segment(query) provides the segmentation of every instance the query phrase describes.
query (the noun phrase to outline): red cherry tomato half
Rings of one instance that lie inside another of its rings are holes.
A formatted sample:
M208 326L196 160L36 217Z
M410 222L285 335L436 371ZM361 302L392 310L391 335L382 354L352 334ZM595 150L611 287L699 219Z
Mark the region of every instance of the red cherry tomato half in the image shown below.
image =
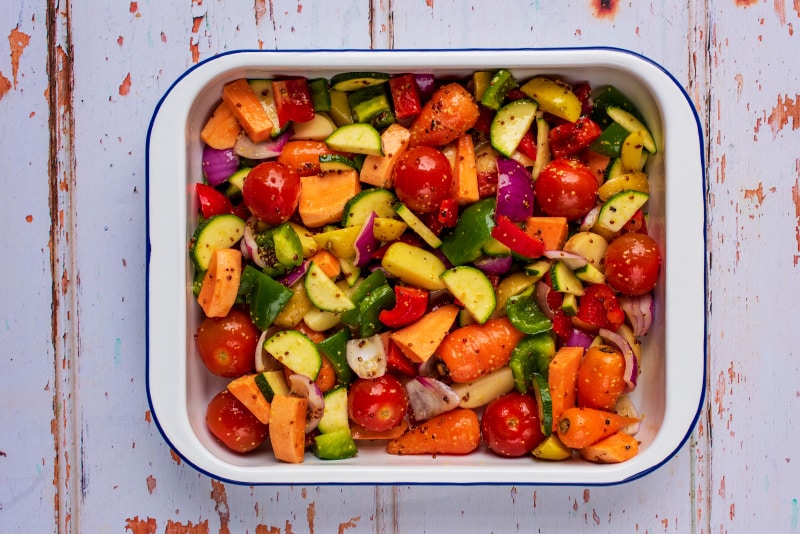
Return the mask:
M260 333L250 318L249 314L238 309L232 309L226 317L216 318L205 318L201 323L196 334L196 343L199 356L210 372L218 376L229 378L237 377L251 371L254 366L254 354Z
M268 161L256 165L248 174L245 180L242 193L244 201L250 212L263 221L272 225L280 224L286 221L291 217L298 205L301 187L300 177L292 168L275 161Z
M605 262L605 273L607 283L614 289L624 294L633 296L642 295L652 291L657 283L661 261L661 257L658 245L652 237L641 233L627 233L619 236L610 243L606 251Z
M596 204L598 183L590 169L584 164L578 161L564 158L560 158L552 161L542 170L534 185L535 197L540 208L546 215L566 218L573 221L585 216Z
M481 429L483 437L492 451L498 455L510 457L517 457L527 454L537 446L544 438L540 425L538 411L535 400L531 396L516 392L506 394L491 402L486 407L481 420Z
M359 378L351 385L348 394L348 406L350 417L354 422L368 430L378 432L388 430L395 427L403 420L408 408L408 399L406 391L399 380L392 375L386 374L380 377L372 379Z
M249 452L260 446L268 438L268 426L262 423L237 399L228 390L224 390L212 398L207 408L206 422L209 429L214 436L230 449L239 453Z
M447 158L437 149L425 146L417 146L406 151L400 158L394 168L394 186L398 198L412 210L421 213L427 213L437 210L441 203L451 195L452 179L452 168Z

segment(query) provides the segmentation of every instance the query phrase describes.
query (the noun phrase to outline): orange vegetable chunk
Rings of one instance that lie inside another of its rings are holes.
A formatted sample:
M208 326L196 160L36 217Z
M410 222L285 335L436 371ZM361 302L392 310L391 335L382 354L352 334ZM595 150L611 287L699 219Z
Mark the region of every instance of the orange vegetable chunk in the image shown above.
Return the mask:
M576 449L580 449L596 443L602 439L615 433L626 425L637 421L637 419L610 412L590 408L572 407L563 411L558 421L557 428L558 435L564 445Z
M568 220L564 217L550 217L543 216L539 217L528 217L525 221L525 232L532 237L541 239L544 244L545 250L561 250L566 242L568 235Z
M200 292L198 296L198 303L208 317L226 317L235 303L240 283L242 268L241 264L242 260L241 250L236 249L218 249L213 251L208 268L204 276Z
M291 463L302 463L304 459L305 431L305 424L307 409L307 399L288 395L276 395L272 401L269 429L269 436L275 458L281 461Z
M360 191L360 183L357 171L336 171L318 175L301 177L301 191L299 201L298 210L304 225L313 228L340 221L347 201Z
M626 461L632 458L638 454L639 444L638 440L632 436L622 431L619 431L593 444L579 450L579 453L583 459L598 463L618 463Z
M555 432L560 416L563 411L576 405L578 372L583 358L584 351L583 347L562 347L557 351L548 368L548 383L552 400L553 429Z
M424 315L421 319L401 329L391 333L390 337L407 357L416 362L425 362L435 353L457 318L460 309L454 304L449 304Z
M223 101L219 104L205 124L200 134L201 140L212 148L219 150L233 148L240 133L242 128L238 120L229 107L227 103Z
M480 442L480 423L477 415L473 410L466 408L458 408L433 417L389 442L387 446L387 453L401 455L442 454L462 455L470 453L476 449Z
M453 174L453 196L459 204L467 204L476 202L480 199L478 182L476 161L473 140L471 135L463 134L457 138L456 149L456 161Z
M383 188L391 188L393 184L393 169L396 162L407 149L410 139L410 133L408 129L394 122L381 135L381 143L384 156L372 155L367 155L363 163L360 175L360 180L365 183Z
M222 98L252 141L259 144L269 139L273 129L273 125L257 96L252 90L246 79L239 79L224 85Z
M266 399L255 381L256 374L248 374L235 379L227 385L228 391L232 394L263 424L269 424L270 420L271 405Z

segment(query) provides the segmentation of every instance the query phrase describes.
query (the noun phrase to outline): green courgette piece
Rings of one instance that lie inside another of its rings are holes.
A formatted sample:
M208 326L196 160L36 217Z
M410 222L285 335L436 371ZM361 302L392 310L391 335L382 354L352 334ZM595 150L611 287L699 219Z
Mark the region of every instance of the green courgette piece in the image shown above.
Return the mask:
M395 208L397 215L418 235L432 248L436 249L441 246L442 242L436 234L412 211L402 203L398 203Z
M340 313L355 308L355 304L350 299L323 271L316 263L312 261L306 274L305 279L305 289L310 301L320 310L335 313Z
M190 243L190 255L197 268L202 271L207 270L214 251L218 249L231 248L240 240L244 233L245 222L236 215L228 214L220 214L208 218L199 224Z
M472 266L462 265L447 270L440 276L451 294L461 303L477 323L482 324L488 320L496 308L496 297L494 288L486 275L478 269Z
M541 429L545 437L549 437L552 432L553 421L552 400L547 379L540 374L534 373L532 380L533 389L537 404Z
M354 170L357 170L357 165L354 159L341 154L323 154L319 155L320 169L323 172Z
M390 79L390 74L381 72L346 72L334 75L331 79L331 86L334 90L347 92L354 91L361 88L384 83Z
M617 193L608 198L601 208L596 223L597 226L613 233L618 232L636 212L646 204L649 199L649 195L643 192L631 190L625 190Z
M484 106L497 111L503 104L506 95L510 90L518 87L518 83L507 69L500 69L494 73L482 94L480 101Z
M315 112L328 112L331 108L331 101L329 89L328 80L324 78L316 78L309 80L308 84L311 95L312 104Z
M295 373L301 374L313 381L317 378L322 362L320 354L315 344L304 334L296 330L284 330L273 335L264 342L263 349Z
M394 206L397 199L395 195L392 191L382 188L369 188L361 191L351 198L345 205L342 220L342 226L346 227L360 225L364 223L373 211L377 217L395 218L396 214Z
M338 431L343 429L350 430L349 421L348 406L347 387L339 385L324 394L324 408L323 415L318 425L319 433L326 434Z
M314 455L323 460L340 460L350 458L356 455L358 451L357 446L349 428L335 431L315 436L312 450Z
M535 119L539 104L530 99L524 98L507 103L499 109L492 120L490 128L490 139L492 147L505 156L510 158L516 150L522 138L531 127Z
M593 109L591 119L603 128L608 127L613 121L612 117L608 117L607 108L611 106L619 107L632 114L639 120L644 123L644 118L634 103L624 93L614 86L608 85L597 88L592 94Z
M391 113L391 108L390 99L386 89L386 84L379 84L361 88L348 93L348 102L355 122L364 123L369 123L371 119L380 113L387 111Z
M275 395L287 395L291 392L287 383L283 370L275 370L273 371L265 371L255 376L255 382L261 392L267 401L271 403Z
M354 123L351 110L348 102L347 93L340 91L332 90L328 93L331 100L331 105L329 113L336 125L340 127Z
M346 152L361 154L383 156L382 144L380 134L375 127L369 124L361 123L354 123L340 127L329 136L325 141L331 149Z
M644 122L638 119L635 115L620 107L614 106L609 106L606 111L609 117L622 126L628 133L640 131L642 135L642 142L646 150L652 154L657 153L657 148L651 133Z
M555 261L550 268L550 274L552 282L552 286L554 291L573 294L577 296L582 296L584 292L583 285L572 270L562 261Z

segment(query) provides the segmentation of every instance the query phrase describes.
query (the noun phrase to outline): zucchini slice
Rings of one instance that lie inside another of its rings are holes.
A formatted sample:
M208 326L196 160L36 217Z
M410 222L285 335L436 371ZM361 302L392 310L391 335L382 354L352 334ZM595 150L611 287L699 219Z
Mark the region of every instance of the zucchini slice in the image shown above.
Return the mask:
M325 139L326 144L333 150L361 154L383 156L382 144L380 134L376 128L369 124L363 123L354 123L341 126Z
M423 221L418 217L408 208L403 204L399 204L396 208L397 215L416 233L430 246L435 249L440 247L442 243L438 236L431 231Z
M477 323L482 324L489 319L496 307L496 296L493 286L485 274L475 267L463 265L446 270L441 276L442 280L451 294L460 301Z
M636 212L646 204L649 199L649 194L644 192L632 190L623 190L609 197L602 207L595 225L600 228L614 233L619 231Z
M277 333L266 340L262 348L294 372L306 376L311 380L315 380L321 367L322 360L316 345L304 334L296 330L285 330Z
M540 374L534 373L532 379L533 390L536 400L539 413L540 423L543 434L547 437L551 435L553 423L552 398L550 393L548 381Z
M613 106L609 106L606 111L609 117L622 126L629 133L638 131L642 131L642 141L645 149L652 154L656 154L657 150L656 145L652 135L646 125L631 113L619 107Z
M384 83L390 79L390 74L381 72L348 72L335 75L331 78L331 88L334 90L347 92L370 86Z
M200 271L207 271L214 250L233 247L241 238L244 232L245 221L233 214L219 214L206 219L197 228L190 243L190 256Z
M500 108L493 119L490 128L490 137L491 145L504 156L509 157L515 152L522 138L530 128L536 116L538 105L535 101L525 98L508 103Z
M390 218L394 218L396 215L394 204L397 200L395 195L392 191L381 188L365 189L355 195L345 204L342 222L342 226L346 227L360 225L364 223L372 212L375 212L376 217Z
M569 293L581 297L584 293L584 289L581 282L570 268L562 261L555 261L550 268L550 273L552 281L553 290L564 293Z
M308 296L312 303L321 310L336 313L340 313L349 310L354 309L355 305L342 289L335 284L323 271L316 263L312 261L306 274L305 281L305 288Z

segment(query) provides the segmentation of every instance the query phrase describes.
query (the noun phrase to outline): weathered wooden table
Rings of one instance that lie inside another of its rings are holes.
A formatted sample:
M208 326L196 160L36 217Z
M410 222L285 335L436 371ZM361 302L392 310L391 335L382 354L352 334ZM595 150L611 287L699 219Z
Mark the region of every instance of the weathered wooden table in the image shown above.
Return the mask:
M689 0L685 2L591 0L555 2L419 0L321 1L256 0L247 3L217 0L101 2L85 0L5 0L0 11L0 33L8 37L0 49L0 169L3 213L0 342L0 428L0 532L446 532L755 532L797 532L800 518L800 459L794 456L798 433L800 331L796 314L800 285L800 68L795 28L800 22L799 0ZM170 451L151 420L145 393L145 134L155 103L180 73L200 60L230 49L548 47L597 45L623 47L648 56L671 71L692 97L707 136L708 400L691 440L662 469L632 483L611 487L251 487L223 484L196 472Z

